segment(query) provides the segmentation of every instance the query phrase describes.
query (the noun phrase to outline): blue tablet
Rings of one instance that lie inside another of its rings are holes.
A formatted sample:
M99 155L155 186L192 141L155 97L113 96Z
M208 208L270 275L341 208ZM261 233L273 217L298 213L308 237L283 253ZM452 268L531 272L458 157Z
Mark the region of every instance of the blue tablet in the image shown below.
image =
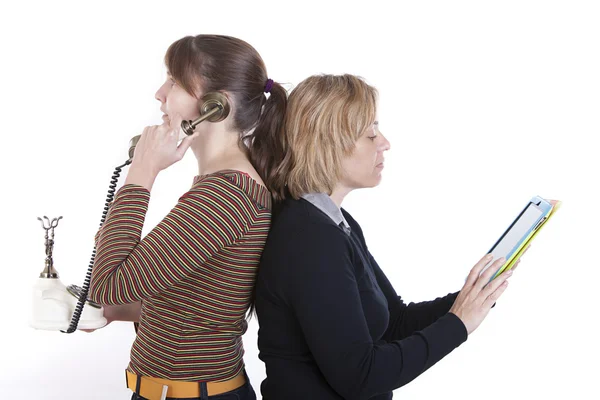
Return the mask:
M513 262L512 258L521 247L521 246L544 222L548 217L553 207L551 203L538 196L534 196L529 202L492 247L488 252L492 254L492 261L483 269L482 273L493 264L493 262L502 257L506 260L505 264L500 267L499 272L508 263Z

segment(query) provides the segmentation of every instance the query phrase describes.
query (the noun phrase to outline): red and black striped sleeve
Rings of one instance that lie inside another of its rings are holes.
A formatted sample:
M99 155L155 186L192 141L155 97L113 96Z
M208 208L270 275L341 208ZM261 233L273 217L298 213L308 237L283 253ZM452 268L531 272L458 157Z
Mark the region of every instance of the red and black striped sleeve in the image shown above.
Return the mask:
M90 290L90 298L98 303L114 305L135 302L160 292L188 276L223 248L233 243L247 232L249 223L249 198L225 176L209 176L194 185L191 190L185 193L171 211L148 235L141 239L141 234L150 196L149 190L137 185L125 185L118 191L106 221L97 239L97 254L93 269Z

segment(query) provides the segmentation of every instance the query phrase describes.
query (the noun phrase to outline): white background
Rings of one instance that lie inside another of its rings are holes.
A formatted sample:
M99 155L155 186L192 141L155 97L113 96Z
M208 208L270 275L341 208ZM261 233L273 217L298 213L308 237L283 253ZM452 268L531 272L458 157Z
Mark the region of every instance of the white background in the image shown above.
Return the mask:
M72 335L34 330L28 327L30 291L44 263L43 233L36 216L65 216L56 231L55 264L64 282L82 284L113 167L125 160L128 140L147 125L160 123L159 103L153 97L165 75L163 56L169 44L185 35L220 33L240 37L253 45L264 58L271 78L291 87L313 73L351 73L361 75L380 90L379 124L393 145L387 155L383 181L379 188L352 193L343 205L361 223L371 250L405 301L424 301L459 289L472 265L482 256L533 195L564 200L564 206L536 240L495 309L466 343L417 379L394 393L402 399L598 398L598 316L596 295L598 286L598 175L597 137L600 132L600 5L594 1L480 1L330 2L193 1L72 3L23 1L0 7L2 144L2 217L0 245L3 273L0 368L0 397L19 399L129 399L130 393L124 386L124 374L134 333L130 323L117 323L91 334L79 332ZM160 175L154 187L145 232L159 222L191 184L196 168L192 153ZM257 357L256 338L257 326L255 318L244 338L247 369L257 393L265 368Z

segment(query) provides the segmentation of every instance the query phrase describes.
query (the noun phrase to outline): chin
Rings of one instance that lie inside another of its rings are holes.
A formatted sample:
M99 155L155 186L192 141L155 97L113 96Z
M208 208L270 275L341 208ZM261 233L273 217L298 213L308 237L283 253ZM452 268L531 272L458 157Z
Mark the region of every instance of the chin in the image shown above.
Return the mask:
M375 187L379 185L380 184L382 179L381 175L377 176L373 181L373 185L372 183L371 187Z
M373 188L379 185L380 181L381 180L373 180L373 181L366 183L360 186L359 188Z
M382 178L380 173L369 177L365 177L362 179L357 179L349 185L348 186L353 188L356 189L373 188L379 185L381 181Z

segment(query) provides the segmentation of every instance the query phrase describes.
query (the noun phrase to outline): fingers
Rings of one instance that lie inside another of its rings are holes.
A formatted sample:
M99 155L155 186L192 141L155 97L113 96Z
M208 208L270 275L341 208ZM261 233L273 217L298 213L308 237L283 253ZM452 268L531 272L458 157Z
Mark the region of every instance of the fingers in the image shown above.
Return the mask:
M176 153L178 159L182 159L188 149L193 141L197 137L197 133L195 132L191 135L186 135L183 130L181 126L183 119L180 114L175 113L171 121L171 129L177 134L178 140L182 139L181 143L178 145Z
M135 147L133 163L137 165L142 165L142 170L148 170L159 172L167 168L176 162L180 161L190 144L188 140L182 146L178 146L180 129L182 118L180 115L173 115L168 124L166 122L161 125L149 126L144 129L140 139Z
M156 139L156 144L160 146L166 146L167 149L172 150L176 150L179 139L179 133L181 130L180 126L182 119L181 115L176 114L169 120L169 124L164 124L159 126L155 126L151 127L151 131Z
M480 292L486 284L488 284L493 276L502 266L506 261L503 257L496 260L479 278L474 285Z
M479 262L473 267L468 276L464 287L468 287L473 286L482 270L492 259L492 254L487 254L479 260Z
M517 262L512 266L511 271L514 271L517 267L519 264L521 260L519 260L521 259L517 260Z
M141 135L140 134L140 138L137 143L136 148L139 146L141 147L140 144L145 142L147 137L148 133L152 127L150 126L148 126L144 128Z
M177 113L172 113L174 114L170 116L170 120L169 125L171 130L175 132L178 136L181 129L181 124L183 120L183 119L181 115Z
M531 246L532 245L528 245L524 252L519 256L519 261L521 260L521 256L522 258L527 252Z
M195 134L185 137L179 145L177 149L177 157L181 160L192 143L196 136L196 132Z
M497 277L486 285L482 290L480 296L484 296L482 297L482 304L486 298L496 291L498 287L502 285L513 273L512 269L504 272Z
M502 284L497 287L487 298L483 303L483 305L486 309L490 309L493 305L500 297L504 292L508 286L508 282L506 279Z
M147 132L149 127L145 127L142 132L139 136L140 136L136 144L135 145L133 156L133 160L138 160L140 152L140 149L144 146L146 139Z

